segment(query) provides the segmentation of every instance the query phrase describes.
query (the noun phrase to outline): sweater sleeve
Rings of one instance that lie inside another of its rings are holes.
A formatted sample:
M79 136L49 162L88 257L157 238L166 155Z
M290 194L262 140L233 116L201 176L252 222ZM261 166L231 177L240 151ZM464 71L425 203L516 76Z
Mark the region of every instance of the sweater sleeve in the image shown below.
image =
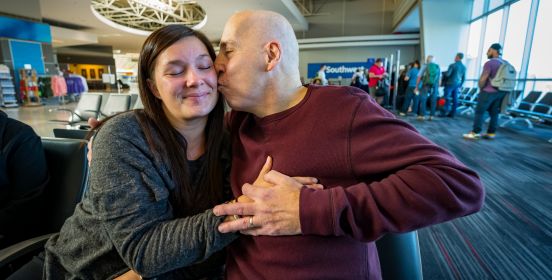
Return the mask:
M481 208L484 198L484 191L477 174L461 163L449 153L426 139L408 124L398 120L366 98L358 108L350 126L350 142L349 149L350 167L358 183L351 185L335 187L323 190L302 189L300 199L301 222L303 234L330 235L338 236L347 235L361 241L373 241L388 232L396 233L409 231L473 213Z
M98 230L105 232L116 250L128 266L144 277L151 277L205 260L213 253L220 250L236 238L236 234L220 234L216 228L224 218L214 216L211 209L193 216L182 218L174 218L169 200L169 190L172 182L166 168L160 163L153 159L145 142L141 141L120 122L110 122L101 129L95 138L93 150L94 154L91 164L91 183L89 195L92 202L92 210L99 220Z

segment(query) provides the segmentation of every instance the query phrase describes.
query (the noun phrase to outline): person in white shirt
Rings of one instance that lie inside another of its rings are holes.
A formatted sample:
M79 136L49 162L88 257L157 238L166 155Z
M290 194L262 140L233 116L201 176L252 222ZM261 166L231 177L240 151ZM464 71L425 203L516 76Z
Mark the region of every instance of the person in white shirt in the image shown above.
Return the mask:
M322 81L322 85L328 85L328 80L326 79L325 70L327 66L323 64L320 68L318 72L317 73L317 78L318 78Z

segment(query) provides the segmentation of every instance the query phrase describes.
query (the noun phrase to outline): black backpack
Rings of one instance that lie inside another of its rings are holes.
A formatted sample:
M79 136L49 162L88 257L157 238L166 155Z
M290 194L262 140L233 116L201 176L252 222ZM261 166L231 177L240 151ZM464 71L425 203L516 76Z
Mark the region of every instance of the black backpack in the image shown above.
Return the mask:
M386 78L380 78L377 83L375 95L379 97L384 96L389 92L389 86L390 88L389 80Z

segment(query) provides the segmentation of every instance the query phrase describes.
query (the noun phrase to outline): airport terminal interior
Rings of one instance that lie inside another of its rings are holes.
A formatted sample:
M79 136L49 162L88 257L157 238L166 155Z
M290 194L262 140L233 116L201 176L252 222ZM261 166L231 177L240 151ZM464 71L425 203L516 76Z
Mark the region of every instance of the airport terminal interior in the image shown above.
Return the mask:
M358 87L394 117L412 126L426 138L450 152L461 162L478 173L485 192L483 207L477 213L418 229L410 236L415 247L396 245L390 258L379 248L383 279L552 279L552 62L550 32L552 21L552 0L224 0L26 0L22 1L0 0L0 108L8 117L28 124L45 143L53 138L78 140L85 151L89 134L88 117L102 119L126 111L143 109L138 83L138 64L141 47L150 33L166 25L183 24L203 32L218 53L225 24L234 13L246 10L269 10L283 15L293 28L299 47L299 71L303 85L313 84L317 87L348 86ZM499 55L514 77L504 88L479 83L494 53ZM3 244L0 230L0 279L5 278L31 257L15 262L6 255L13 244ZM496 89L495 94L505 93L496 108L498 115L484 108L479 117L487 86ZM77 172L74 167L57 170L60 184ZM458 63L464 65L462 78L455 83L449 82ZM289 275L271 275L272 279L293 278L295 266L289 268ZM430 65L437 65L438 81L434 84L428 83L434 68ZM482 131L474 131L474 123L478 116L482 121ZM498 120L496 131L486 131L495 116ZM387 74L374 77L374 66ZM48 232L42 231L40 235L61 230L59 224ZM416 60L421 69L411 73ZM340 108L336 108L328 114L340 115ZM28 170L25 176L35 176L35 170ZM81 153L81 163L86 161L86 153ZM72 214L76 202L63 220ZM10 202L1 197L0 202L6 205ZM384 266L397 266L387 271ZM411 76L416 83L404 78ZM58 202L67 198L53 198ZM407 275L398 273L410 270Z

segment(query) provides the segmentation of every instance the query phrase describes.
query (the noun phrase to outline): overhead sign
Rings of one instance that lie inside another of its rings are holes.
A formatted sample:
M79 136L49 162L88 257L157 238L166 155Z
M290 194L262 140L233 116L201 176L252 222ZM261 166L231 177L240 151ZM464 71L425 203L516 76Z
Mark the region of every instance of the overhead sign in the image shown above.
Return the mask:
M0 15L0 37L4 37L13 39L17 39L33 41L51 43L52 41L50 30L50 26L46 24L13 18L5 17Z
M309 63L308 66L307 78L310 79L315 78L322 65L326 65L326 69L325 71L327 79L340 79L338 78L346 79L350 79L357 69L365 70L370 68L375 62L375 58L369 58L364 62L351 62L329 63Z

